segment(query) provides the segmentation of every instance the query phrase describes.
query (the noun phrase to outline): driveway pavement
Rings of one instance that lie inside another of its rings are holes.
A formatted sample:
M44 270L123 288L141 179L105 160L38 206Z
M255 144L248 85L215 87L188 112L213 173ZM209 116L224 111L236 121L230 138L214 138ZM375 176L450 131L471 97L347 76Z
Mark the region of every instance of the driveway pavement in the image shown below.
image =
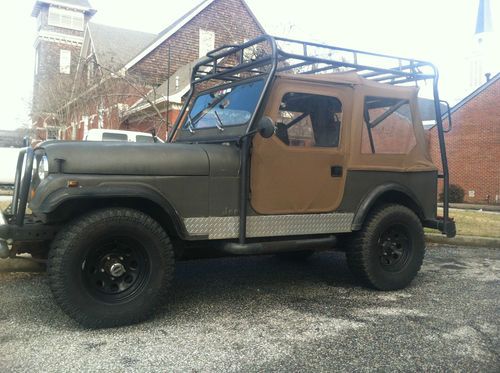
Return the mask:
M500 347L499 327L500 311L500 249L430 246L421 274L408 289L396 292L378 292L361 288L349 273L343 255L338 253L319 253L305 263L284 262L272 256L202 260L180 263L170 298L154 319L135 326L104 330L88 330L81 328L63 314L52 300L44 273L0 273L0 372L19 371L269 371L468 371L498 372Z

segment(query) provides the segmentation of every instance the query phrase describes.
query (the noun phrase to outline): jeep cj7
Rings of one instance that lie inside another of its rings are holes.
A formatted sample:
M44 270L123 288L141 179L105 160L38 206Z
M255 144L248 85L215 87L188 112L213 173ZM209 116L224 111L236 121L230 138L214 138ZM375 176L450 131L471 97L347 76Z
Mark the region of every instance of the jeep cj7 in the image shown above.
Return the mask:
M51 290L58 304L71 317L88 327L107 327L137 322L148 317L167 292L176 260L198 252L237 255L272 253L301 259L320 249L344 250L350 270L367 286L381 290L401 289L410 283L421 267L425 249L423 227L434 228L451 237L455 235L455 226L448 214L448 173L437 72L431 63L264 35L241 45L227 45L210 52L193 68L190 92L166 144L102 142L44 142L35 149L27 148L19 155L12 205L0 217L0 256L6 258L29 252L35 259L46 261ZM430 80L434 91L431 106L439 138L442 174L431 161L419 108L418 83ZM444 215L437 217L437 189L441 177L444 195Z

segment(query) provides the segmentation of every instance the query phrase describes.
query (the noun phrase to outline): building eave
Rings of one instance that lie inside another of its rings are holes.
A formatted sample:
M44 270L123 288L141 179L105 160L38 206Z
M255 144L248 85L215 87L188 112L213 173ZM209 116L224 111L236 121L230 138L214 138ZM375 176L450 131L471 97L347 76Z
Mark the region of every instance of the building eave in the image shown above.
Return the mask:
M500 79L500 73L498 73L488 81L482 85L465 97L451 108L450 112L453 114L455 112L472 100Z
M154 50L161 44L168 39L180 29L195 17L202 11L216 0L205 0L187 16L179 22L174 27L157 39L142 51L135 57L124 66L124 70L128 70L135 65L150 53Z
M80 36L66 34L50 31L43 30L38 33L37 38L35 41L35 48L38 44L39 40L44 40L46 41L60 43L74 45L78 45L76 46L82 45L84 38Z
M33 7L32 11L31 16L36 17L37 17L41 9L42 5L42 4L53 5L70 9L80 10L92 16L93 15L97 12L97 10L92 8L78 5L71 5L66 3L62 1L52 0L38 0L40 1L36 1Z
M168 102L172 104L182 105L182 97L189 91L190 85L187 85L176 93L171 95L167 98L166 96L162 96L151 102L155 105L157 105ZM126 116L130 116L148 109L152 106L150 102L146 101L142 98L141 98L128 109L125 113Z

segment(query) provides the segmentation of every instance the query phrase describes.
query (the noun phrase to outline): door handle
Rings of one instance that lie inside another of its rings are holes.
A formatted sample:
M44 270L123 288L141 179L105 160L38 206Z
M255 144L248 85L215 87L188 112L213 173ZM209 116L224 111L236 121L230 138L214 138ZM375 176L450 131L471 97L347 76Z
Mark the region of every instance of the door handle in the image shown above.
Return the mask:
M343 167L339 165L336 165L331 167L331 177L342 177L343 171Z

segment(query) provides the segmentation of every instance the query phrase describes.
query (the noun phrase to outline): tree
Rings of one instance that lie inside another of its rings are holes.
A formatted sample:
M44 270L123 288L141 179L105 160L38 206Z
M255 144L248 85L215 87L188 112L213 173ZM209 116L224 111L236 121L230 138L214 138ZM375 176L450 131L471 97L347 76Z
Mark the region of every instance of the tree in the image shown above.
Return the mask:
M76 139L77 128L92 126L111 128L119 128L123 113L129 106L141 99L149 103L154 110L146 115L156 118L154 119L156 133L167 123L164 117L155 103L157 98L156 88L148 84L137 74L132 75L109 66L98 64L95 58L92 56L87 59L79 61L73 65L78 66L74 75L62 74L53 67L47 67L44 74L51 79L40 79L43 84L38 84L35 88L34 100L32 108L32 116L38 123L38 127L42 126L47 128L47 137L69 138Z

